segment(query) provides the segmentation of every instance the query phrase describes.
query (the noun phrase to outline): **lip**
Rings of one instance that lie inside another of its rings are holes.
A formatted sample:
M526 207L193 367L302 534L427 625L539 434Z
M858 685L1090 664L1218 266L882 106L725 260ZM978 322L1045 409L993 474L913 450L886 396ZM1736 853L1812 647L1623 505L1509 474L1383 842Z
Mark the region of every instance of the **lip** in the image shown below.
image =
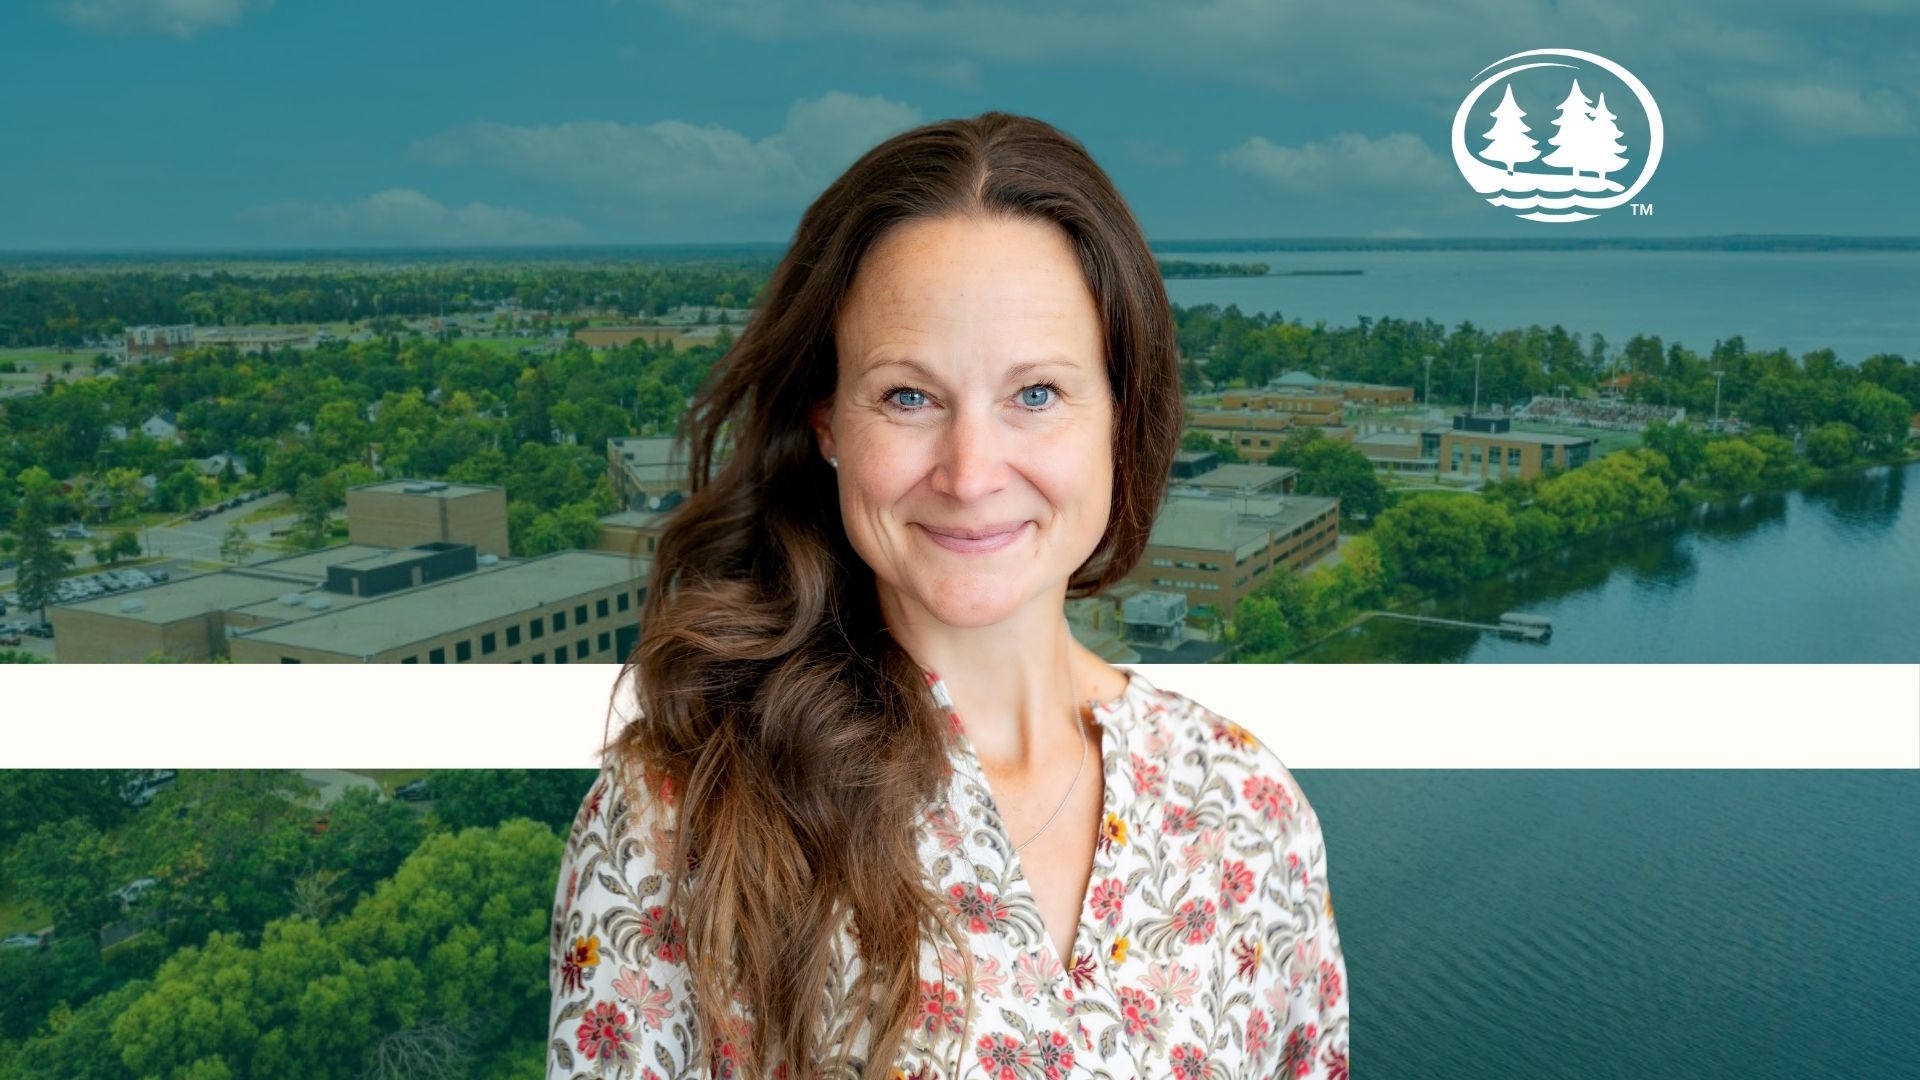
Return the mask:
M1008 546L1024 533L1027 521L994 523L979 529L942 530L923 525L919 526L936 544L953 551L965 553L982 553L996 551Z

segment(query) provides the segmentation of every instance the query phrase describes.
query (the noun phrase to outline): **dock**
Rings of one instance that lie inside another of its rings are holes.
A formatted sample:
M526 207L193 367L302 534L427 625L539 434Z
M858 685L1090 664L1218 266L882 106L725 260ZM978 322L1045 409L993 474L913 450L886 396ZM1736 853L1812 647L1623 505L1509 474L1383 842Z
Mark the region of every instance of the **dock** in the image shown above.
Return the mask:
M1483 623L1432 616L1386 611L1373 611L1369 615L1397 619L1420 624L1494 632L1503 636L1532 641L1544 641L1552 635L1551 620L1543 616L1517 612L1502 613L1499 623Z

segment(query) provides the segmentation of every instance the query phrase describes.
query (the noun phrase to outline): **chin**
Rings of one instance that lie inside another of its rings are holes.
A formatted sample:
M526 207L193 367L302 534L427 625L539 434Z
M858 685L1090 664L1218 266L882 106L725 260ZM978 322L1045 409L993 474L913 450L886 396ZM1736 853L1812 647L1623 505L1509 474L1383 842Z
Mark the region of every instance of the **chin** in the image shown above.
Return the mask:
M1005 621L1019 611L1026 597L1003 581L948 581L930 583L930 588L921 594L922 601L930 613L947 625L962 628L975 628L995 625Z

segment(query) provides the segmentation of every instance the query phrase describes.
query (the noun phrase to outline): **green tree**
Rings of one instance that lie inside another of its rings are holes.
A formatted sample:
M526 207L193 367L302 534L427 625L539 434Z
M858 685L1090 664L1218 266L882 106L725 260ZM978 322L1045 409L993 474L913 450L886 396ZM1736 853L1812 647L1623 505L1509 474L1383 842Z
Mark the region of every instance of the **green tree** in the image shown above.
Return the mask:
M1913 411L1905 397L1876 385L1862 384L1851 389L1845 401L1844 418L1857 429L1864 444L1871 449L1878 450L1901 445L1906 440Z
M51 912L58 932L90 937L97 952L101 946L101 930L120 913L120 901L112 894L121 884L122 866L117 845L94 824L78 816L55 823L45 823L14 843L4 865L17 895L34 902Z
M0 784L0 837L19 837L43 825L77 817L104 831L119 825L135 810L131 799L148 771L120 769L15 769L5 772L5 782Z
M334 902L354 901L391 875L418 845L427 831L421 817L405 804L385 797L371 788L350 788L327 808L328 828L311 839L301 873L327 875L329 894ZM584 797L585 787L580 787L580 797Z
M294 540L303 547L318 548L326 543L332 508L323 480L309 478L301 481L294 500L298 513L298 523L294 531Z
M1326 437L1316 429L1307 427L1289 434L1267 460L1268 464L1293 466L1301 470L1294 488L1299 493L1339 498L1342 519L1372 520L1386 504L1387 493L1371 463L1362 453L1347 443Z
M1297 647L1294 633L1280 609L1280 604L1275 597L1257 591L1243 597L1238 604L1227 631L1227 638L1238 647L1237 663L1275 662Z
M1797 479L1802 469L1801 463L1794 453L1792 442L1782 437L1768 432L1753 432L1744 437L1747 442L1763 453L1764 461L1760 478L1761 483L1774 488L1787 486Z
M1860 432L1850 424L1840 421L1834 421L1817 426L1807 437L1806 450L1809 460L1823 468L1834 468L1847 465L1858 456L1860 444Z
M431 835L346 916L325 925L296 915L269 924L254 948L238 935L221 931L176 953L112 1026L112 1049L137 1076L252 1076L265 1080L341 1080L418 1075L473 1075L488 1051L544 1026L549 993L546 970L555 866L561 842L546 826L519 819L497 827ZM400 1072L397 1063L423 1047L432 1051ZM440 1041L419 1038L435 1030L454 1036Z
M1759 480L1767 463L1767 455L1742 438L1716 439L1707 445L1705 452L1706 461L1705 474L1709 483L1723 491L1739 491L1754 486Z
M75 561L73 556L60 547L51 537L57 491L56 483L44 468L33 466L21 472L18 481L20 493L12 527L19 538L18 568L15 585L25 609L38 611L41 620L45 621L45 610L57 596L56 583L60 574Z
M1672 424L1656 420L1648 424L1642 435L1641 445L1664 455L1668 463L1670 475L1666 478L1672 482L1689 479L1697 475L1706 464L1706 436L1685 422Z
M253 551L255 546L242 525L236 521L229 525L223 536L219 549L222 560L234 565L244 562Z
M514 818L529 818L561 832L568 830L597 773L592 770L463 769L434 771L428 775L427 786L434 799L434 814L445 824L453 829L495 825Z
M291 883L303 861L306 841L317 813L307 803L309 788L296 772L285 770L183 770L129 824L123 844L129 863L158 881L146 901L171 916L166 928L171 941L195 941L213 930L253 932L291 909Z
M204 485L198 471L191 465L183 464L174 469L159 486L155 496L163 508L179 513L189 512L199 506L203 495Z
M1488 574L1514 552L1514 523L1505 506L1469 497L1422 492L1381 513L1373 532L1391 579L1430 589L1448 588ZM1584 467L1565 474L1570 477L1585 471Z
M93 997L75 1009L61 1002L50 1012L38 1033L25 1043L4 1074L11 1080L134 1080L137 1074L130 1072L113 1050L112 1033L121 1014L133 1003L146 996L151 984L145 979L135 979L115 989Z

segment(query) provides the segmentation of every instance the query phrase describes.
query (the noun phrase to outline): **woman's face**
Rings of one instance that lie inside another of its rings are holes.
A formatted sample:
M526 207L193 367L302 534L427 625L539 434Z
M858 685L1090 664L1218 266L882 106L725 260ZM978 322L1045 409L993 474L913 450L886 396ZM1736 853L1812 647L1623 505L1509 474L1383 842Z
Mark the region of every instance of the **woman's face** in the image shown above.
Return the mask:
M833 398L813 414L822 457L836 456L841 515L853 547L875 572L884 601L917 605L948 625L974 627L999 624L1032 603L1046 603L1054 619L1068 579L1095 549L1107 525L1113 481L1112 408L1099 315L1067 235L1052 223L969 217L914 221L889 230L862 260L836 322L837 382Z

